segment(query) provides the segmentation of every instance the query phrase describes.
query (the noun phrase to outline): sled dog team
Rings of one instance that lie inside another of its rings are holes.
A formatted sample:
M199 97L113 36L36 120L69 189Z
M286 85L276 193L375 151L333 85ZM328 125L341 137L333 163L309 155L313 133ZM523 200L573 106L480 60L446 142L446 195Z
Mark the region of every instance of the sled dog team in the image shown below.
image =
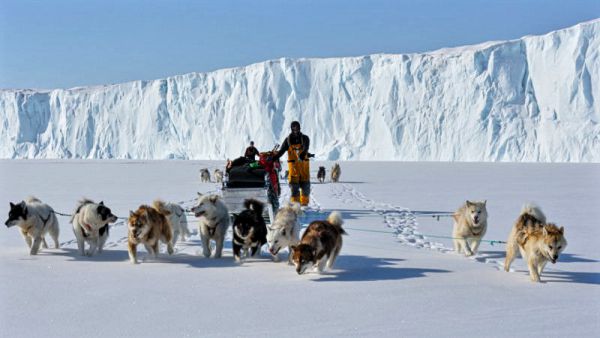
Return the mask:
M301 212L300 204L294 203L284 204L278 211L271 225L267 227L262 216L265 204L252 198L245 201L245 208L241 213L230 216L227 208L218 195L199 195L196 204L191 210L199 220L199 232L205 257L221 258L226 233L233 218L233 236L232 243L234 259L239 263L246 257L260 255L260 248L266 243L275 262L279 260L279 250L288 248L288 263L295 265L297 273L301 274L311 267L321 273L326 267L331 269L342 247L342 235L347 234L342 227L343 221L339 212L332 212L326 220L313 221L300 238L300 224L298 219ZM538 206L526 204L517 218L507 241L504 267L506 271L519 253L527 263L531 280L537 283L547 262L555 263L567 244L564 234L564 228L547 222L544 214ZM167 245L167 254L173 254L176 241L190 235L184 210L179 205L156 200L151 206L142 205L135 211L131 211L128 220L128 246L129 258L132 263L137 263L137 244L143 244L149 254L156 257L159 252L159 241ZM10 203L9 217L5 223L6 227L19 226L32 255L37 254L41 245L46 248L45 234L49 234L58 249L59 224L53 209L35 197L30 197L17 204ZM109 234L109 224L116 222L117 218L103 202L98 203L84 198L78 204L70 221L72 225L80 255L92 256L97 252L101 253ZM467 201L453 215L454 222L452 235L455 252L470 256L476 254L487 229L487 218L486 201L480 202ZM211 250L210 241L215 241L215 251ZM89 248L85 250L86 242Z
M198 232L201 239L204 257L221 258L226 233L233 218L233 237L232 242L234 258L239 263L246 257L260 255L261 246L268 244L269 251L275 261L279 261L278 253L283 248L289 248L288 262L295 265L298 274L302 274L311 266L320 273L326 267L331 269L342 247L342 235L346 234L342 227L343 221L339 212L332 212L327 219L311 222L301 238L299 218L301 211L299 203L287 203L278 211L272 224L268 228L262 216L265 205L260 201L253 199L247 199L244 204L245 208L241 213L230 215L226 206L218 195L203 195L198 193L197 203L191 210L199 220ZM128 252L131 263L137 264L137 246L141 244L151 256L158 256L160 242L165 244L169 255L173 254L176 241L179 237L183 240L190 235L184 210L179 205L157 200L151 205L141 205L136 211L131 211L127 221L128 227ZM58 239L59 227L55 212L51 207L34 197L30 197L17 204L10 203L9 219L5 222L6 227L19 226L32 255L38 254L40 245L47 249L45 235L50 234L57 249L60 245ZM116 222L117 218L103 202L97 203L87 198L79 201L70 220L72 225L80 255L93 256L96 252L101 253L109 235L109 224ZM215 241L215 251L211 250L210 241Z

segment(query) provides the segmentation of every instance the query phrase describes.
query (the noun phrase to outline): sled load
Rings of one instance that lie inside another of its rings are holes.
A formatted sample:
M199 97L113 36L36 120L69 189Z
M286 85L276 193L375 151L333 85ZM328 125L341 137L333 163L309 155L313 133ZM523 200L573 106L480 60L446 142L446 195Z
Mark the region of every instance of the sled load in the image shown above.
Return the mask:
M231 213L240 213L244 208L244 200L251 198L259 200L267 205L263 213L266 223L270 224L279 205L280 188L279 175L281 168L279 161L274 161L274 152L277 148L277 146L271 151L259 153L259 161L250 162L246 157L240 157L231 162L226 169L226 177L223 183L223 187L222 192L223 200Z

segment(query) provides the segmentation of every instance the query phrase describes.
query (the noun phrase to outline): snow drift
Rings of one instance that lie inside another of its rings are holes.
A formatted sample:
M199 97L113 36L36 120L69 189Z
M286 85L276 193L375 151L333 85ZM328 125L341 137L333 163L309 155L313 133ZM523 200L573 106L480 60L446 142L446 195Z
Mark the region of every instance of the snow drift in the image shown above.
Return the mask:
M50 158L221 159L238 156L251 138L262 151L282 141L292 120L301 120L303 129L311 138L312 150L323 160L486 161L600 162L600 110L596 102L600 96L599 75L600 19L544 35L409 55L384 55L323 59L282 59L208 73L193 73L157 80L63 90L4 90L0 92L0 158Z

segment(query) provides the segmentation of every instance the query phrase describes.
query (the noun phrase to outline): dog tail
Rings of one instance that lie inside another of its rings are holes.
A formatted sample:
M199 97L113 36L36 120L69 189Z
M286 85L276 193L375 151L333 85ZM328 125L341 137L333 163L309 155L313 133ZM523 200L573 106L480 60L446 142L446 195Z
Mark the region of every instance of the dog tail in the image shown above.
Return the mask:
M42 201L41 200L34 196L28 196L25 200L26 203L42 203Z
M262 214L264 207L264 203L255 199L246 199L244 202L244 207L247 209L255 211L258 215L262 215Z
M340 234L344 235L348 235L347 234L343 228L342 229L343 220L340 212L336 211L334 211L328 216L327 221L329 223L334 226L338 230Z
M152 207L160 213L164 215L164 216L168 216L172 213L171 212L166 206L166 204L164 201L160 200L156 200L154 201L153 202Z
M301 210L301 206L300 203L296 202L292 202L288 201L283 204L280 209L286 208L290 208L294 213L299 214L300 214Z
M526 203L522 208L519 218L520 217L524 215L528 215L534 218L540 222L542 223L546 223L546 217L542 211L540 207L533 203Z
M88 204L92 204L96 202L84 197L79 201L77 206L72 216L71 215L70 223L72 224L75 218L75 217L80 211L82 207Z

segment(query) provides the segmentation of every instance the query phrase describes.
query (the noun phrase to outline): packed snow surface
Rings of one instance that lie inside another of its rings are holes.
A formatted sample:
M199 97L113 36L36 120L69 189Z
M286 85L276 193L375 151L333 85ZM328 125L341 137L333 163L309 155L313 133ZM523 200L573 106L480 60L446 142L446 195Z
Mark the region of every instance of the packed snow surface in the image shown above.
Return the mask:
M457 337L461 336L510 337L597 337L600 332L600 253L598 249L600 209L600 165L594 164L437 163L367 162L342 162L341 183L312 184L311 204L303 217L303 226L311 219L324 218L333 210L341 211L347 235L334 269L323 274L310 273L300 276L285 262L272 262L268 254L237 264L233 259L229 234L222 259L204 259L194 216L188 218L193 235L175 246L175 255L167 256L164 246L157 260L148 256L142 246L138 248L139 265L128 262L125 225L112 226L104 253L82 258L78 253L69 217L59 216L61 249L43 249L39 255L31 256L17 228L4 228L0 237L0 337L330 337ZM17 202L32 194L62 213L71 213L81 196L104 202L119 217L127 216L129 211L160 197L190 207L197 192L219 192L217 183L200 183L197 169L222 167L222 161L10 161L0 161L0 213L5 221L10 201ZM524 202L537 202L550 220L564 227L568 245L556 264L548 264L540 283L531 283L523 259L516 259L511 272L503 272L504 245L483 242L477 255L469 259L452 251L452 241L436 236L451 236L452 219L426 217L426 212L455 211L466 199L487 201L489 217L485 240L505 240ZM314 183L318 164L331 168L331 163L316 162L311 169ZM284 183L282 200L289 196L289 189ZM420 217L409 217L408 211Z
M101 86L51 90L0 90L0 158L171 159L221 159L238 156L248 141L254 140L261 151L268 149L288 135L290 121L299 120L305 133L311 137L312 150L323 160L483 161L600 162L600 75L600 19L539 36L529 36L510 41L492 42L419 54L385 55L323 59L281 59L207 73L193 73L155 80Z

